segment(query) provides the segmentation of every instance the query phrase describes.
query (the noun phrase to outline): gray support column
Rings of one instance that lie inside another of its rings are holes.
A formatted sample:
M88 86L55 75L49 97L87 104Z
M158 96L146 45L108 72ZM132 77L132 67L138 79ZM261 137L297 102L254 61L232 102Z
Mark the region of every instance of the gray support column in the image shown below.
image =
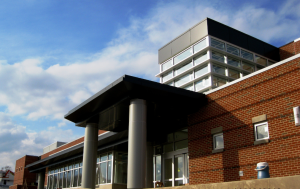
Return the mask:
M95 189L96 166L97 153L98 135L98 125L94 123L88 123L86 126L85 131L84 146L82 176L82 188Z
M38 189L44 189L45 177L45 171L41 171L43 172L39 172L38 175Z
M146 187L146 154L147 154L146 147L146 101L141 99L134 99L130 101L129 118L129 125L128 148L128 175L127 188L132 189L140 189Z

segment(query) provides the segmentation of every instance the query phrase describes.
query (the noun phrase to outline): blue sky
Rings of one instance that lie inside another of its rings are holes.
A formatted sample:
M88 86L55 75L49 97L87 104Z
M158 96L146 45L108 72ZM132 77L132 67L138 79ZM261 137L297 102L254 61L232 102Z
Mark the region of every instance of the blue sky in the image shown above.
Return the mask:
M300 2L295 0L281 1L262 0L258 1L241 1L233 0L229 1L167 0L148 0L142 1L134 0L102 1L92 0L2 0L0 4L0 133L1 140L0 149L0 158L1 166L9 165L14 168L15 161L26 154L41 155L42 148L56 141L71 141L83 135L85 130L63 119L66 113L80 103L122 75L127 74L152 80L159 81L154 76L159 70L157 63L157 52L159 48L206 17L209 17L269 43L278 47L300 37Z

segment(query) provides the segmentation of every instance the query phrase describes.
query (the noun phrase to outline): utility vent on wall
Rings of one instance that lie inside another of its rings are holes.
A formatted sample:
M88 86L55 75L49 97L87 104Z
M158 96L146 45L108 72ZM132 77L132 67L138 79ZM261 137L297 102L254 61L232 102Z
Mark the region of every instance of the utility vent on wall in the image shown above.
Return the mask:
M47 153L59 147L60 146L64 145L65 144L67 143L65 142L60 142L58 141L48 146L43 148L43 154Z

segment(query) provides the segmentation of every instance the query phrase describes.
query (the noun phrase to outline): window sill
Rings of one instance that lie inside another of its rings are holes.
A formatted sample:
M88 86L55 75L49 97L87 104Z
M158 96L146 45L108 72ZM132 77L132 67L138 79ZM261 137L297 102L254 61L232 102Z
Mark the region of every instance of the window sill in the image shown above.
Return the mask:
M254 141L254 145L265 144L265 143L269 143L269 139L262 139L264 140Z
M211 151L213 152L211 153L216 153L223 152L225 150L223 149L216 149Z

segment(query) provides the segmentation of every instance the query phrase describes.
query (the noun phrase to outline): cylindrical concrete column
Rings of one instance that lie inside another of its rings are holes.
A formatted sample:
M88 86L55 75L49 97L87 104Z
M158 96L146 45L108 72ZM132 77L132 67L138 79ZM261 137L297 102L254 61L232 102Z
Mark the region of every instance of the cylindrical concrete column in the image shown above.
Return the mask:
M45 177L45 171L42 171L38 173L38 189L44 189Z
M82 179L82 188L95 189L96 166L97 153L98 135L98 125L94 123L88 123L86 126L85 130L84 147L83 158Z
M138 189L146 187L146 154L147 154L146 147L146 101L141 99L134 99L130 101L129 118L129 125L128 148L128 175L127 188L132 189Z

